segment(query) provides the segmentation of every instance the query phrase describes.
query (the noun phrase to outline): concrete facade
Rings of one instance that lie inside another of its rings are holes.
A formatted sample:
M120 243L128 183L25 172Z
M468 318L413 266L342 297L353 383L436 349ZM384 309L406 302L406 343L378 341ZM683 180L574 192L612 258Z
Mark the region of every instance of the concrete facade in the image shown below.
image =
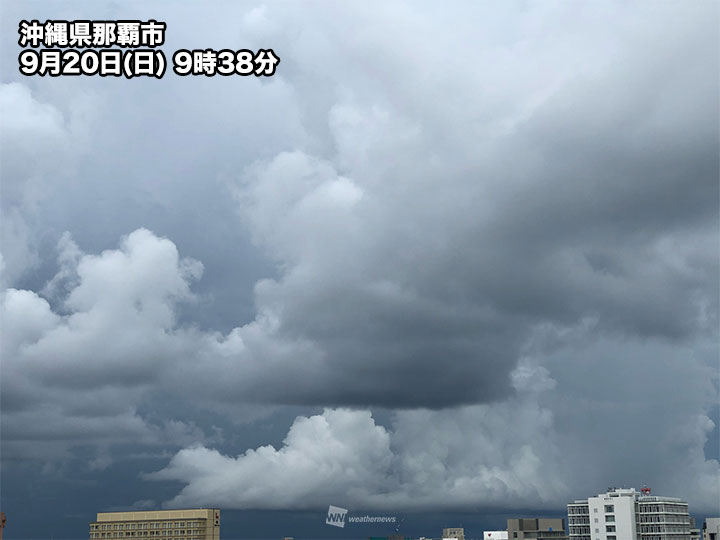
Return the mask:
M702 531L703 536L703 540L720 540L720 517L716 517L712 518L707 518L704 523Z
M113 538L159 540L219 540L220 532L220 509L181 509L179 510L170 510L98 513L96 521L90 523L90 540Z

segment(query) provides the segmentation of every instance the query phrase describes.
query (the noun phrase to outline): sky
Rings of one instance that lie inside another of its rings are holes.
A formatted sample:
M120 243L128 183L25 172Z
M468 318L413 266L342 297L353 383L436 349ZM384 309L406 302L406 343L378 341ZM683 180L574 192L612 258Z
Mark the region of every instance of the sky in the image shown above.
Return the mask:
M443 526L465 525L468 538L479 538L484 529L503 529L508 516L563 516L568 502L605 492L608 486L652 487L653 493L684 498L697 518L720 513L720 369L718 345L719 256L718 7L716 2L364 2L4 2L0 11L1 339L0 507L8 516L8 538L85 538L96 511L210 506L223 509L223 538L361 538L393 531L358 523L341 530L324 524L329 504L355 513L399 517L401 533L438 537ZM27 77L18 72L18 22L30 20L158 20L168 24L163 50L272 48L281 61L272 77L179 77L170 70L161 78Z

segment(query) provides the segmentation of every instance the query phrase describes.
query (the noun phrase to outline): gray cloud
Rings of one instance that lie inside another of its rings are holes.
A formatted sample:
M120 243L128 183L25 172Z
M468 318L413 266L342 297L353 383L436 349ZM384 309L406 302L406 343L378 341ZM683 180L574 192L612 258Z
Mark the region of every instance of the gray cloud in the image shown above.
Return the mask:
M649 397L656 392L667 395L668 390L648 379L638 388L609 392L601 373L588 372L580 384L560 386L545 368L527 359L512 373L512 383L519 396L499 403L433 411L419 410L395 412L390 429L377 424L367 410L327 409L320 415L297 417L280 447L265 446L228 456L204 446L189 447L177 453L165 468L146 477L150 480L178 480L187 484L167 506L207 505L238 509L316 509L335 503L355 508L403 511L521 507L557 509L608 482L634 485L651 484L658 493L680 493L688 500L694 512L712 512L718 493L717 477L720 471L719 461L705 458L701 449L714 426L706 415L695 413L712 394L711 384L702 385L702 378L718 376L700 363L690 362L681 371L672 359L665 358L662 366L653 366L657 359L644 360L642 370L652 367L657 378L668 380L670 373L685 391L684 398L664 405ZM617 387L637 385L638 379L623 379L618 367L628 360L618 357L603 363ZM558 369L578 360L574 358L554 362ZM611 352L601 345L589 356ZM673 463L671 471L663 470L662 463Z
M674 6L465 4L455 12L394 4L370 11L346 4L313 9L276 5L209 8L218 27L200 25L193 7L179 7L168 20L172 46L273 46L282 58L282 69L271 81L168 78L161 81L39 80L6 73L2 88L3 458L66 459L78 444L98 448L90 467L101 470L117 457L112 448L121 443L182 450L158 476L188 483L175 502L259 508L314 506L352 486L353 503L407 507L533 504L556 505L568 497L587 460L598 466L581 481L590 490L615 470L641 483L640 470L670 490L698 491L697 499L717 497L717 463L702 451L713 430L708 411L717 400L718 222L717 32L713 4L698 2L679 12ZM213 448L221 436L215 427L192 419L209 411L233 423L258 422L279 404L329 408L322 415L300 413L282 448L235 449L233 458ZM277 484L239 496L236 488L273 462L277 478L296 470L297 488L278 499ZM205 460L218 464L225 490L213 500L205 487L218 479ZM313 437L321 435L344 451L333 456L318 449ZM367 408L389 409L394 425L378 425ZM104 17L127 18L119 5L100 7ZM312 478L323 482L314 499L301 487ZM667 397L680 379L685 390L669 404ZM634 457L618 465L622 448L635 448Z

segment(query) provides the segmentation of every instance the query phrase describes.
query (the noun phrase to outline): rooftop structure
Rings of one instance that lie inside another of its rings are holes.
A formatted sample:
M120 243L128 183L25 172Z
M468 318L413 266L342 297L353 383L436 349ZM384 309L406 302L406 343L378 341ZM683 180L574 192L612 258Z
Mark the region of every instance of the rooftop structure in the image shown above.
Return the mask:
M503 530L501 531L484 531L483 536L483 540L508 540L508 530Z
M507 520L507 527L508 539L512 540L516 539L520 540L524 539L545 540L563 540L567 539L567 535L565 531L565 520L562 518L516 518Z
M442 532L442 539L450 539L465 540L464 533L464 528L444 528Z

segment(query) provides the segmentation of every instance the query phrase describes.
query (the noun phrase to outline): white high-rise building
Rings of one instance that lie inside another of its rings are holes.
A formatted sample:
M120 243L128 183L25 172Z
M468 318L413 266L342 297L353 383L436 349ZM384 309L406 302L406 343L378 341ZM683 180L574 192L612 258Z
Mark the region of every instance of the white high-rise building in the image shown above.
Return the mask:
M690 540L690 519L687 503L678 498L655 496L651 496L649 488L643 488L642 492L637 492L631 488L610 488L607 493L568 504L568 524L570 540Z

